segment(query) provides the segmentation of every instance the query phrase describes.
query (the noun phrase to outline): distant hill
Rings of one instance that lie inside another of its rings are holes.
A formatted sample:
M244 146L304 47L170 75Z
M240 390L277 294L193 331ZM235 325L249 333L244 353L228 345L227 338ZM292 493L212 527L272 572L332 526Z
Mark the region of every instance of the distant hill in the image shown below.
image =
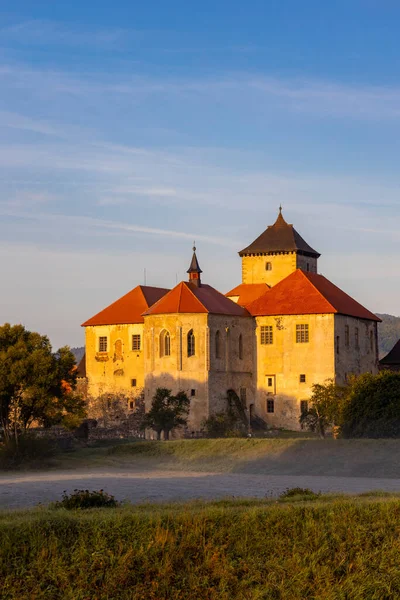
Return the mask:
M382 319L382 323L378 323L379 351L379 355L381 359L392 349L395 344L400 338L400 318L392 315L384 314L380 314L376 313L378 317Z
M378 317L382 319L382 323L378 323L379 349L379 357L381 358L389 352L400 338L400 318L392 315L376 313ZM85 351L85 347L78 347L74 348L70 348L75 357L77 364L79 363Z
M76 348L71 348L71 352L74 354L76 362L78 365L85 352L85 348L83 347L74 347Z

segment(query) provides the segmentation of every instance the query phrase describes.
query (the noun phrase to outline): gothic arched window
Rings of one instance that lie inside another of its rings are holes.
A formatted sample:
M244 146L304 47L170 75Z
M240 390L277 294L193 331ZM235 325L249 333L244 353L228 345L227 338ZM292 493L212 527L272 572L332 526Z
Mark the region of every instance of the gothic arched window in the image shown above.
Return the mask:
M243 359L243 341L242 334L240 334L239 337L238 349L239 355L239 359Z
M190 330L187 335L187 356L190 357L195 355L195 337L193 331L194 330Z
M215 357L217 358L221 358L221 338L219 330L218 330L215 335Z
M160 334L160 357L166 356L170 356L170 335L168 331L164 329Z

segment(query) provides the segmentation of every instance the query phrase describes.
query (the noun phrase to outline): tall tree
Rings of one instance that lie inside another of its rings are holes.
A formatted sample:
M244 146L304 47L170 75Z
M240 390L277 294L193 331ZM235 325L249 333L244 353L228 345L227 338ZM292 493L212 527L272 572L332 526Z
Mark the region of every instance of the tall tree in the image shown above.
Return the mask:
M189 411L190 400L184 392L179 392L174 397L171 390L164 388L158 388L152 400L152 404L148 413L146 413L142 422L142 427L152 429L156 432L158 441L161 437L161 433L164 432L164 439L168 440L171 431L177 427L186 425Z
M312 387L312 394L310 398L310 404L308 410L302 412L300 419L300 423L312 431L316 431L324 439L327 429L331 426L340 424L342 410L345 397L345 388L338 385L332 380L328 380L323 384L314 384Z
M84 415L84 401L74 393L77 378L75 360L68 347L64 347L53 353L49 339L35 332L30 332L21 325L13 326L7 323L0 327L0 421L6 440L20 431L26 431L35 421L44 426L61 423L65 417L75 414Z

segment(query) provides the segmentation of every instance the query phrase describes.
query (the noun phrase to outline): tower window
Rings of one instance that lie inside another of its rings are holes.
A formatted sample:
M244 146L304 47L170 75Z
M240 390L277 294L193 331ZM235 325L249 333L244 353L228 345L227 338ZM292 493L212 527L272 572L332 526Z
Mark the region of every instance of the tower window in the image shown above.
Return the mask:
M135 351L140 351L141 349L141 338L140 334L136 334L132 335L132 350Z
M308 262L306 265L306 269L308 273L310 270L310 266Z
M340 336L336 336L336 353L339 354L340 352Z
M196 391L195 389L191 389L191 397L195 397L196 395Z
M130 401L129 406L130 410L133 410L134 408L134 401Z
M268 399L267 402L267 413L274 413L274 400L272 399Z
M239 355L239 359L243 360L243 341L242 334L239 335L238 349Z
M273 327L271 326L261 326L261 343L262 345L271 344L273 343Z
M300 325L296 325L296 343L308 343L309 341L309 325L307 324L298 324Z
M99 352L107 352L108 345L107 343L108 341L106 336L100 336L99 339Z
M272 263L270 262L266 262L266 263L265 267L266 271L271 271L272 269Z
M215 335L215 356L217 359L221 358L221 338L220 333L218 330Z
M345 325L345 346L348 347L349 347L350 343L350 336L349 329L349 325Z
M300 383L306 383L306 375L304 374L300 374L299 379Z
M131 387L136 387L137 385L137 380L135 379L131 379Z
M267 380L267 385L268 387L272 387L273 385L273 379L272 377L268 377Z
M170 335L168 331L167 330L163 330L160 334L160 357L169 356L170 356Z
M190 357L195 355L195 337L193 331L194 330L190 330L187 335L187 356Z
M358 349L359 349L359 328L356 327L355 330L355 348Z
M374 347L374 338L373 331L370 331L370 350L373 351Z

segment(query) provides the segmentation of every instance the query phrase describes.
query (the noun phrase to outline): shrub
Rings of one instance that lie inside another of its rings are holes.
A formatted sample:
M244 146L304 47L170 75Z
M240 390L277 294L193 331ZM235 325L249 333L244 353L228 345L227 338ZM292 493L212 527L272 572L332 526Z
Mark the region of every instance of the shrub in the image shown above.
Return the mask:
M243 436L245 432L242 430L241 423L239 423L237 418L233 413L220 412L212 415L207 419L202 422L202 426L204 429L207 436L212 438L235 437L239 437Z
M350 438L358 438L362 437L371 438L400 437L400 373L383 371L376 375L366 373L354 379L351 383L345 405L343 410L341 432L343 437Z
M288 488L278 497L282 500L291 500L295 498L303 500L314 500L320 497L321 494L315 492L308 488L294 487L296 488Z
M106 493L102 489L97 491L81 490L75 489L72 494L67 494L65 490L62 496L62 500L54 503L54 508L64 508L68 510L86 509L103 507L110 508L114 508L118 507L120 503L116 500L114 496Z
M31 434L26 434L18 437L19 438L12 437L4 441L0 448L0 468L5 469L10 469L17 468L24 465L31 465L37 462L41 462L45 459L51 458L56 454L58 450L56 441L46 438L38 438Z

